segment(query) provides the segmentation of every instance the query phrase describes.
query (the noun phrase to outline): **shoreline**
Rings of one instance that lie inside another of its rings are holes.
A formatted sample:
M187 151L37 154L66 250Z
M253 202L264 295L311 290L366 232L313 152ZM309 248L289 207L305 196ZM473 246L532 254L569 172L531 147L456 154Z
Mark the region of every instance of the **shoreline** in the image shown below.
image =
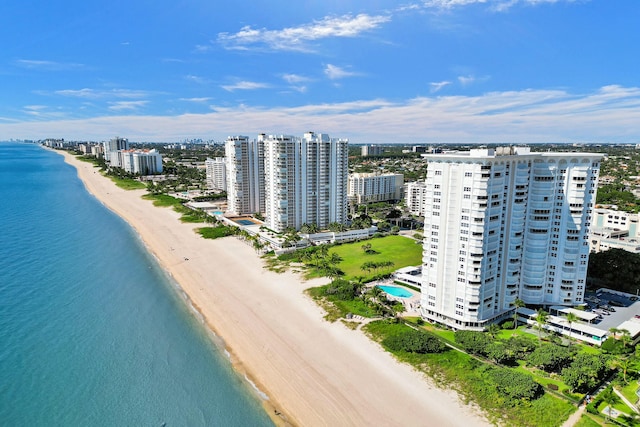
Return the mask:
M324 311L303 293L304 289L326 283L326 278L303 282L299 275L289 272L278 274L263 269L263 262L250 246L233 237L214 240L203 239L192 230L203 225L180 223L178 214L169 208L161 208L140 197L146 190L121 190L90 163L80 161L68 152L52 150L64 156L66 162L75 168L87 191L132 227L148 250L182 293L188 305L200 315L204 324L222 343L234 369L255 389L258 396L262 393L267 397L261 399L268 416L278 425L392 425L405 426L429 424L447 426L480 426L489 424L476 408L462 403L455 392L437 388L422 374L399 362L359 330L353 331L339 322L329 323L323 319Z

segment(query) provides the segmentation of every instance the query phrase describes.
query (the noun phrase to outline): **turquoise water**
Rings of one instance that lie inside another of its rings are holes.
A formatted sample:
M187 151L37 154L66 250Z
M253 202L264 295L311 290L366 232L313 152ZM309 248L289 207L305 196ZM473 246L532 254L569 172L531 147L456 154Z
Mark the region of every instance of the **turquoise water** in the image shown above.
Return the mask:
M394 286L380 285L378 285L378 287L388 294L396 297L403 298L408 298L412 297L412 293L402 288Z
M272 426L247 382L233 372L223 350L217 348L203 326L127 224L87 193L72 168L64 163L62 156L28 144L0 143L0 216L1 220L0 259L0 425L15 426L211 426Z

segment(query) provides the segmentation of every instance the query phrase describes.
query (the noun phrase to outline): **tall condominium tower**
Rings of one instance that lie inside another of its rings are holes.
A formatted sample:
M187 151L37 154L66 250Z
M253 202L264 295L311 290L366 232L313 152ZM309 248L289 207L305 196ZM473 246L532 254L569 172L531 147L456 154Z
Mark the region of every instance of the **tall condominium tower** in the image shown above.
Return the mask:
M206 179L208 189L226 191L227 187L226 169L226 159L223 157L218 157L214 158L207 158L205 162L206 172Z
M331 138L326 134L317 134L309 131L301 138L283 135L261 135L260 138L264 143L265 201L265 214L267 226L276 231L281 232L290 227L298 230L304 224L315 223L320 229L327 228L331 222L345 223L347 216L348 140Z
M228 211L236 215L251 214L258 212L264 212L264 158L262 138L255 140L251 140L246 136L229 136L225 144L225 150L227 165L226 171L227 177L227 193Z
M520 298L527 304L569 306L583 302L589 251L589 228L591 224L601 155L590 153L532 153L525 147L507 147L494 149L477 149L466 152L423 155L428 162L424 208L425 214L421 308L423 317L431 321L443 323L457 329L480 329L513 313L515 299Z
M116 137L108 141L103 142L104 148L104 155L107 162L111 162L111 153L116 152L120 150L129 150L129 141L125 138Z

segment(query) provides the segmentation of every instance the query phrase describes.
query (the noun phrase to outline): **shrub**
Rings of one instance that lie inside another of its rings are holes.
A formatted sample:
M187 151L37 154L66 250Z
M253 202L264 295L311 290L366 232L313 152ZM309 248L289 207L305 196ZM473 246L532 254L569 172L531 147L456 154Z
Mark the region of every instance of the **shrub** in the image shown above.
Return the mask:
M350 301L354 299L358 294L358 289L356 285L348 281L341 279L336 279L328 285L324 293L329 296L333 296L340 300L346 301Z
M506 321L501 324L502 329L510 330L508 329L513 329L514 326L513 321Z
M460 344L463 349L467 352L478 354L485 354L487 347L491 341L488 335L482 332L460 330L455 332L454 337L456 343Z
M532 377L526 374L506 368L494 370L491 374L492 378L496 385L497 390L502 394L514 399L525 399L529 400L533 399L541 394L542 389L539 383L535 382Z
M572 356L568 349L554 344L547 344L538 347L528 356L526 360L529 365L537 367L547 372L560 372L562 368L568 365L572 358Z
M551 390L557 391L559 388L556 384L550 383L546 386Z
M425 332L408 329L404 333L396 335L389 336L383 339L382 344L392 351L398 351L400 350L412 353L418 353L422 354L427 353L439 353L445 350L446 346L437 338Z

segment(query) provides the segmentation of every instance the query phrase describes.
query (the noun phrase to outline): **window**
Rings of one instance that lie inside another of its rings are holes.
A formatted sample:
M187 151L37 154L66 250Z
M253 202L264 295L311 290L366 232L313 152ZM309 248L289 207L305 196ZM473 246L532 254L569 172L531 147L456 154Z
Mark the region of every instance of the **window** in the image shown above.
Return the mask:
M471 187L464 187L463 190L465 192L469 192L471 191Z
M442 175L442 171L440 170L436 170L435 173L436 176L438 176Z
M472 175L472 172L465 172L465 177L472 177L473 173Z

